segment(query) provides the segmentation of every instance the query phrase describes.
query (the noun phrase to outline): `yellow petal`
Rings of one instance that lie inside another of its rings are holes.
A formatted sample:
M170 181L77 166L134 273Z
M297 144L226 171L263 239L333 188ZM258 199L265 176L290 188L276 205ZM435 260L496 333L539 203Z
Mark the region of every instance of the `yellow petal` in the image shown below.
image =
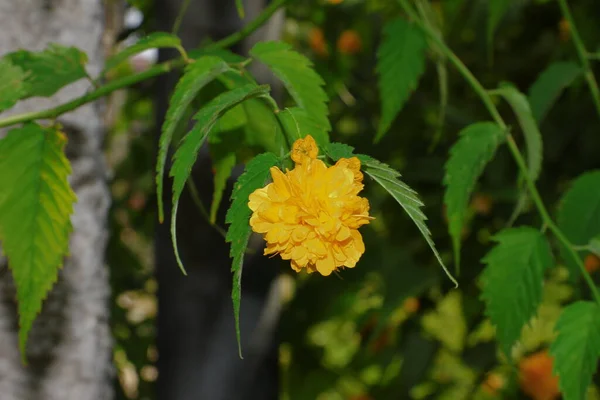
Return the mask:
M316 264L316 268L318 272L322 274L323 276L327 276L331 274L335 268L335 264L333 258L330 253L329 255L321 259L317 260Z

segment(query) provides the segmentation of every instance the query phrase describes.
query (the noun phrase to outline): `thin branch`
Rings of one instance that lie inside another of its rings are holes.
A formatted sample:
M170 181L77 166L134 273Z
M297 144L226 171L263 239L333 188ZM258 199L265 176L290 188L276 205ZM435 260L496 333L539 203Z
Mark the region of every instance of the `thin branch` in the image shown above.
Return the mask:
M162 63L154 66L142 72L126 76L115 80L88 93L56 107L44 110L19 114L0 119L0 128L35 120L42 119L54 119L83 105L91 102L108 95L113 92L136 84L146 80L166 73L184 66L188 61L184 58L180 58ZM236 32L217 42L210 44L205 48L211 50L230 47L250 35L264 24L278 9L286 4L289 0L275 0L254 20L247 25L241 30Z
M561 11L564 18L568 23L572 39L582 66L584 70L584 75L589 87L598 114L600 117L600 91L597 82L590 66L589 57L584 44L575 24L566 0L558 0Z

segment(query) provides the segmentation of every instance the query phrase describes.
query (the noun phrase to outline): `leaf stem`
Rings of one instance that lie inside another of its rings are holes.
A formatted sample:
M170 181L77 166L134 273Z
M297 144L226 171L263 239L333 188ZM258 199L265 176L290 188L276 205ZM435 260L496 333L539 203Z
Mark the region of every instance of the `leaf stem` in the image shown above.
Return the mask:
M506 136L509 149L523 176L527 187L533 201L541 217L543 222L575 260L586 282L589 287L596 302L600 305L600 295L589 273L587 272L581 259L573 247L573 245L553 221L544 204L534 182L528 172L526 163L521 153L512 136L508 131L508 127L502 118L490 95L466 66L444 42L427 26L419 19L417 15L411 8L407 0L398 0L402 7L409 16L431 40L435 42L450 61L478 95L494 120L501 128L507 132Z
M186 65L188 61L185 56L178 59L168 61L154 66L142 72L130 75L114 80L83 95L53 108L37 111L13 115L5 118L0 119L0 128L39 119L54 119L83 105L89 103L120 89L128 87L146 80L169 72L175 69L181 68ZM286 4L289 0L275 0L265 8L259 16L239 31L235 32L221 40L208 45L206 48L211 50L230 47L250 35L264 24L278 9Z
M584 75L592 95L593 101L599 116L600 116L600 91L597 82L590 66L589 57L584 44L575 24L568 5L567 0L558 0L561 11L564 18L568 23L573 43L575 47L582 66L584 70Z
M177 34L179 30L184 16L191 2L191 0L184 0L184 1L180 7L178 14L174 22L172 29L172 34L176 35Z

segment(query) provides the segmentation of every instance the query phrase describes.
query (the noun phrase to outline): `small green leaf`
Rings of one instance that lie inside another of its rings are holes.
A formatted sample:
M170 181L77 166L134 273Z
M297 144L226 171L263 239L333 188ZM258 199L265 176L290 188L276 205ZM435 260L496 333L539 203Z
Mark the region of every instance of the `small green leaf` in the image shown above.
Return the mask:
M600 234L600 170L596 170L584 174L576 179L561 200L557 218L557 222L560 229L573 245L582 246L588 243L592 239ZM573 280L580 274L579 269L577 265L577 261L573 259L569 251L565 248L561 246L561 254ZM585 251L579 251L580 257L585 255Z
M244 101L248 99L268 94L269 90L269 85L258 86L250 84L243 87L235 89L231 91L222 93L199 111L193 118L196 122L193 128L183 139L173 158L174 158L173 164L170 171L170 176L174 178L173 187L171 226L172 241L177 262L183 273L186 273L178 251L176 231L176 222L179 200L186 182L191 174L191 170L197 158L197 155L199 150L219 118L227 111Z
M487 35L487 39L488 53L490 57L490 60L492 60L493 52L493 41L495 32L498 25L510 7L514 0L489 0L488 5L488 16Z
M27 76L22 69L14 65L8 59L0 59L0 76L2 79L0 82L0 112L10 108L15 105L18 100L26 96L27 92L25 86L25 80Z
M270 168L278 164L278 157L271 153L263 153L252 159L247 165L245 171L240 177L236 183L231 197L232 202L226 216L226 221L229 225L226 237L226 241L231 243L230 255L233 260L232 265L232 272L234 273L232 295L237 339L240 358L242 357L241 348L241 335L239 321L241 294L241 280L244 254L246 250L251 233L251 229L249 222L251 211L248 205L248 201L250 194L259 188L264 187L270 176Z
M106 60L105 67L101 75L103 75L129 58L134 55L149 49L158 48L173 48L177 49L181 52L182 48L181 41L177 36L164 32L154 32L138 41L134 44L124 49Z
M516 115L524 135L527 152L527 159L529 175L533 181L536 181L541 171L542 163L542 149L543 151L542 137L530 107L527 97L517 90L514 86L508 84L504 84L498 89L493 91L493 93L501 96L509 103Z
M312 62L301 54L293 50L288 44L281 42L259 42L250 51L251 56L267 65L283 83L298 107L303 108L319 125L324 127L327 132L332 129L328 119L328 97L323 89L324 81L314 70Z
M505 135L503 131L497 124L489 122L471 124L460 132L460 138L450 151L450 156L445 167L446 173L443 181L446 188L444 199L448 219L449 231L453 244L455 259L455 265L458 271L460 263L460 251L461 235L468 206L468 202L474 187L485 167L493 158L498 147L504 139Z
M276 114L283 125L286 132L289 138L295 140L310 135L314 138L320 149L325 149L329 141L329 137L326 128L313 119L305 110L297 107L291 107L293 108L288 108Z
M382 113L375 141L379 141L387 132L398 114L412 93L418 85L419 81L425 70L426 51L427 43L423 33L413 24L402 18L398 18L386 24L384 28L384 39L378 51L377 72L379 77L378 81L382 106Z
M32 52L24 50L20 50L6 55L5 59L9 60L13 65L17 66L27 74L25 85L27 95L21 98L41 96L42 97L49 97L55 94L59 89L87 76L85 65L87 62L87 55L79 49L72 47L66 47L51 43L46 50L38 52Z
M245 15L243 0L235 0L236 7L238 14L241 19L244 19Z
M581 69L575 62L556 62L549 65L538 77L529 90L528 97L534 119L540 124L545 117L564 89L570 86L577 77L581 75Z
M170 102L162 128L162 132L159 143L159 152L157 162L156 178L159 219L162 223L164 219L163 202L162 196L163 192L163 178L167 155L173 135L180 121L185 114L187 109L203 87L221 74L228 70L229 66L222 59L212 56L208 56L200 58L186 67L183 77L179 80L171 97Z
M587 398L587 392L592 380L592 377L596 370L600 353L600 309L597 304L591 302L579 301L568 305L563 311L555 327L558 335L550 348L550 353L554 358L554 374L558 376L561 392L565 400L583 400Z
M58 272L68 251L69 238L72 228L70 219L76 197L67 180L72 168L63 152L67 137L54 128L45 128L30 122L21 128L11 130L5 138L0 141L0 236L4 251L8 258L16 286L19 314L19 347L24 358L27 336L47 294L56 281Z
M400 180L401 175L396 171L387 165L369 156L360 154L353 154L354 149L350 146L338 143L330 143L327 148L327 155L336 162L340 158L349 158L355 156L361 161L362 167L366 173L378 183L398 202L415 224L428 244L442 268L450 280L457 286L459 285L450 273L443 262L436 248L428 228L425 222L427 218L421 209L424 205L419 198L416 192Z
M499 243L481 260L487 265L482 274L483 287L481 296L486 304L486 312L492 323L496 326L497 336L504 352L509 356L513 345L520 337L522 329L536 313L538 307L542 299L544 271L553 265L553 259L550 247L544 235L531 227L505 229L492 238Z

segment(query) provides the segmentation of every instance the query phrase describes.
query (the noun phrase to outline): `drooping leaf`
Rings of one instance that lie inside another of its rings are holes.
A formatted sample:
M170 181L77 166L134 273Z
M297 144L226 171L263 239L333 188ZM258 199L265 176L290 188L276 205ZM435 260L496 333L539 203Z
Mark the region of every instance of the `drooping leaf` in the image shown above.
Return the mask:
M493 41L495 32L498 25L510 7L511 3L513 3L513 0L488 0L488 13L487 36L487 40L488 52L491 61L493 52Z
M251 233L251 229L249 222L251 211L248 205L248 201L250 194L259 188L264 187L270 176L270 168L277 165L279 160L273 153L264 153L257 156L248 163L245 170L236 183L231 197L232 202L226 216L226 221L229 225L226 237L226 241L231 243L230 255L233 260L232 264L233 280L232 298L239 353L241 358L241 335L239 323L239 319L241 295L241 280L244 254L246 250Z
M244 19L245 15L243 0L235 0L236 7L238 14L241 19Z
M545 117L564 89L571 85L576 78L581 75L581 69L575 62L556 62L551 64L541 73L533 84L529 89L528 97L534 119L540 124Z
M187 109L202 88L220 74L228 70L229 66L221 59L213 56L202 57L186 67L183 77L178 82L172 95L163 125L159 143L159 152L157 162L156 178L159 219L162 223L164 219L163 202L162 196L163 192L163 178L167 155L173 135L180 121L185 114Z
M292 107L281 111L277 115L288 135L290 139L296 140L297 139L302 138L309 134L314 138L320 149L325 149L329 141L329 137L326 128L310 117L306 111L298 107Z
M450 156L445 167L446 173L444 179L446 190L444 195L450 235L452 239L455 259L455 265L458 271L460 263L460 250L461 236L470 197L474 187L485 167L493 158L498 147L504 139L505 135L503 131L497 124L489 122L471 124L460 132L460 138L450 151Z
M50 97L63 87L87 76L85 69L85 65L87 62L87 55L80 50L74 47L66 47L52 43L45 50L38 52L33 52L21 50L8 54L4 57L27 74L25 81L25 88L27 95L21 98L40 96L43 97Z
M393 197L405 211L415 224L428 244L442 268L451 281L457 286L459 285L447 269L436 248L426 223L427 218L420 208L424 205L415 191L399 179L401 174L387 165L369 156L360 154L354 154L351 146L339 143L330 143L327 147L326 154L335 161L341 158L349 158L355 156L361 161L362 169Z
M596 170L584 174L576 179L561 200L557 218L557 222L560 229L572 244L580 246L586 245L592 239L600 234L600 170ZM570 273L572 280L580 274L577 262L566 248L561 247L561 254ZM579 252L581 258L585 257L585 251Z
M542 141L542 137L526 96L520 92L513 85L505 84L493 92L503 97L509 104L515 113L521 127L525 139L527 158L528 171L530 176L533 181L537 180L542 166L542 152L543 146Z
M416 87L425 69L425 64L427 43L423 33L413 24L402 18L398 18L386 24L384 28L384 39L377 53L378 60L377 65L378 80L382 107L382 113L375 141L379 141L387 132L398 114Z
M2 79L0 82L0 112L10 108L15 105L18 100L26 96L27 92L25 86L26 75L21 68L12 64L11 62L6 59L0 59L0 76Z
M328 119L328 97L323 89L324 81L315 71L310 60L292 49L288 44L281 42L259 42L250 51L251 56L267 65L282 82L298 106L306 111L319 125L324 127L327 132L332 129Z
M591 383L593 374L595 373L600 355L600 308L594 302L578 301L567 306L563 311L555 327L558 335L550 348L550 353L554 358L554 364L553 373L559 377L559 386L564 400L583 400L587 398L587 391Z
M493 237L494 241L498 243L482 260L487 265L482 274L482 298L486 304L486 313L496 328L497 337L505 353L510 356L512 347L519 338L523 328L535 314L542 298L544 271L553 265L553 259L550 247L544 235L534 228L528 227L505 229Z
M218 212L226 186L228 178L229 178L233 169L237 162L236 151L239 145L243 145L243 134L239 129L233 128L233 130L221 130L220 127L221 120L214 129L214 133L209 138L209 149L211 157L213 173L213 181L214 185L213 196L209 213L209 220L211 224L215 224ZM239 104L223 116L223 119L232 112L239 109ZM242 109L242 114L245 116Z
M172 240L176 259L181 270L186 273L178 251L176 231L176 222L179 200L186 182L191 174L191 170L197 158L197 155L199 150L217 121L225 112L248 99L268 94L269 90L269 85L257 86L251 84L219 95L199 111L193 118L196 123L192 129L183 139L173 158L174 158L173 164L170 171L170 176L174 178L173 185L171 228Z
M160 48L174 48L181 51L182 47L180 39L175 35L164 32L154 32L138 41L134 44L124 49L106 60L105 66L103 72L103 74L122 63L132 56L149 49Z
M0 238L4 251L8 258L16 286L19 314L19 345L24 358L27 336L48 292L56 281L58 272L68 251L69 237L72 227L70 218L76 197L66 180L72 169L63 151L66 140L65 135L53 128L44 128L34 123L30 123L20 128L11 130L5 138L0 141Z

